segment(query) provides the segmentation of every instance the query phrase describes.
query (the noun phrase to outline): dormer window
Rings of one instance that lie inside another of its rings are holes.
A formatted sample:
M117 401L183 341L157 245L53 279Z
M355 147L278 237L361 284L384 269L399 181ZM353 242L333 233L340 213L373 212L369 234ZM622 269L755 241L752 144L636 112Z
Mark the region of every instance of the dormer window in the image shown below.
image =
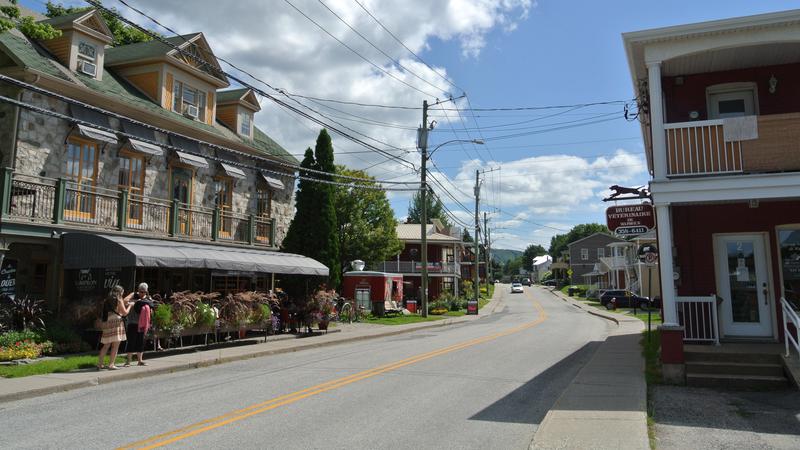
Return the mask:
M80 41L78 47L78 52L80 57L85 58L91 61L91 62L95 62L96 58L96 47L93 45L83 41Z
M250 137L252 134L252 115L245 111L240 111L240 134Z
M206 108L206 96L205 92L198 90L183 82L177 81L173 84L173 111L177 112L193 119L205 122Z

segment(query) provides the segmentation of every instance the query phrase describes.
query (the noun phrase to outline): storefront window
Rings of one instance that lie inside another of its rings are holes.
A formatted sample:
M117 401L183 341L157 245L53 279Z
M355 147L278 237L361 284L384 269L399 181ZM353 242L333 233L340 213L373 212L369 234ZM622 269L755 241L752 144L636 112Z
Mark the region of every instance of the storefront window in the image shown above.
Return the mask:
M141 223L143 208L142 200L145 172L145 168L144 156L125 153L120 153L119 157L120 165L118 177L118 184L119 188L129 191L130 199L128 209L128 216L129 222L137 223Z
M783 296L796 310L800 310L800 227L790 229L786 229L778 230L778 237L780 246L782 278L783 282Z
M71 137L67 144L66 164L67 163L66 175L72 182L67 189L65 201L65 207L68 217L92 217L94 213L94 197L93 193L97 177L97 157L98 149L96 143Z
M233 201L233 180L229 178L219 178L214 181L214 191L217 196L217 206L220 210L219 233L223 236L230 236L231 232L232 220L230 214Z

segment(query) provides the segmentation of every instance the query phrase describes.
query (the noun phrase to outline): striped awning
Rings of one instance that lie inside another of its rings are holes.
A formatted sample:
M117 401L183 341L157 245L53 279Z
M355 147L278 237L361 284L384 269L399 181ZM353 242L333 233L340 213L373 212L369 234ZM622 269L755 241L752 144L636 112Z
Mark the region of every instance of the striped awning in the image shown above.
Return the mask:
M178 160L182 163L195 167L200 168L208 168L209 166L208 162L205 158L187 153L179 151L175 151L176 156Z
M231 177L241 179L245 179L247 174L241 169L232 165L224 163L219 163L222 169L225 174Z
M146 142L131 138L129 138L128 141L130 149L136 152L141 153L148 155L155 156L159 156L163 155L163 148L159 146Z
M104 142L111 144L117 144L118 140L116 134L95 128L81 124L76 124L76 130L78 134L88 139L97 141Z

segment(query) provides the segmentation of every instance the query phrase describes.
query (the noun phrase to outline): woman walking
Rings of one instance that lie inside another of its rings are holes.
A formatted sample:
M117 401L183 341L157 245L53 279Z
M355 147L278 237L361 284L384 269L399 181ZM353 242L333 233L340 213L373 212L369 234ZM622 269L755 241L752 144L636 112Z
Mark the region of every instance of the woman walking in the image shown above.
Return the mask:
M98 370L105 368L112 370L120 369L115 364L116 358L120 343L126 339L125 328L123 318L129 313L131 306L130 301L134 293L131 293L123 299L124 289L120 286L115 286L111 291L105 301L103 306L101 347L99 354L97 366ZM110 354L110 358L108 366L104 366L105 355L111 348Z

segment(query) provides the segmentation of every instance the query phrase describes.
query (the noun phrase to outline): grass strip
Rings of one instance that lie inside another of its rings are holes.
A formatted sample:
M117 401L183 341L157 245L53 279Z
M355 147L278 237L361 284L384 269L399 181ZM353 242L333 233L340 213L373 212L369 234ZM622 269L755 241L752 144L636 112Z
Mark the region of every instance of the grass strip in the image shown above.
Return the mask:
M0 377L9 378L15 378L54 373L65 373L77 370L95 368L98 360L96 355L84 355L82 356L72 356L59 359L48 360L26 364L0 366ZM126 361L124 357L118 356L116 364L121 365Z
M370 316L365 319L365 323L385 325L400 325L441 320L445 318L445 316L430 315L426 318L419 315L411 314L413 315L399 315L388 317L378 317Z

